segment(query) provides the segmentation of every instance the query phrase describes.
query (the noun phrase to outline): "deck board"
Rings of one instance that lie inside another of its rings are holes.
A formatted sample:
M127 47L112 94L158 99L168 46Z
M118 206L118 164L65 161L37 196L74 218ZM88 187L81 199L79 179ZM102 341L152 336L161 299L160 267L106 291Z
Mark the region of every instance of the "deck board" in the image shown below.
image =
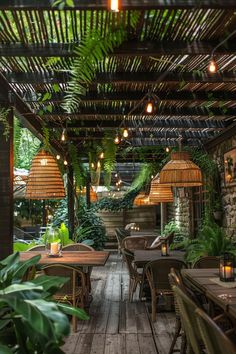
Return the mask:
M138 299L138 291L136 292L133 303L128 302L128 290L129 278L126 265L122 263L121 258L116 254L112 254L105 267L94 267L92 273L92 286L93 300L89 310L90 320L86 321L79 321L77 333L70 335L67 339L65 344L62 348L66 354L167 354L174 331L175 315L170 312L161 312L157 314L157 322L152 324L150 314L150 303L140 302Z

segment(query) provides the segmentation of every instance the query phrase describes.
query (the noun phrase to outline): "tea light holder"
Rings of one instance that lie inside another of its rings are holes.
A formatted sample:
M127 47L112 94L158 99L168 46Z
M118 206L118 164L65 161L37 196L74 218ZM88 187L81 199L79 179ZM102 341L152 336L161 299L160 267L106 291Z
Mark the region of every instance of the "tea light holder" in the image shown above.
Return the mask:
M232 254L228 253L224 253L223 256L220 257L220 261L219 272L220 280L226 282L232 282L235 280L234 271L234 257Z
M161 256L169 256L168 251L168 243L167 241L163 241L161 245Z

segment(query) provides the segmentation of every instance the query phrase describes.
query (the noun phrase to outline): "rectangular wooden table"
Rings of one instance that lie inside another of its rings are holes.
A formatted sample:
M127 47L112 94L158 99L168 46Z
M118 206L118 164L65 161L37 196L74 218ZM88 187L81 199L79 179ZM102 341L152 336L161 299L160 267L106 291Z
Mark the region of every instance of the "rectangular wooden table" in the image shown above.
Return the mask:
M48 257L47 252L37 251L29 251L27 252L20 252L20 260L25 261L31 258L36 255L40 254L42 258L38 261L40 265L47 265L55 263L60 264L75 266L85 267L92 266L90 267L97 266L104 266L109 256L109 252L101 251L62 251L62 257Z
M183 277L187 284L191 285L200 292L204 294L210 300L220 306L223 310L228 312L236 320L236 288L227 288L212 281L211 278L219 278L219 269L183 269L182 272Z
M169 256L166 257L162 256L161 255L161 250L134 250L134 260L135 264L139 267L143 267L147 263L150 261L161 259L177 259L183 261L184 259L184 252L178 251L169 251Z

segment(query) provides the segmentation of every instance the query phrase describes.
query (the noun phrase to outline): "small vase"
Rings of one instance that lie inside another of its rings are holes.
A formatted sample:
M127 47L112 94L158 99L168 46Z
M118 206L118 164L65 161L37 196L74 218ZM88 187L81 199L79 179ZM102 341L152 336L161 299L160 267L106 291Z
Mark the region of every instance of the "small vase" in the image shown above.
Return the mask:
M46 231L45 240L45 244L47 255L50 257L60 257L62 256L61 249L61 240L60 242L58 231L51 228L50 229Z

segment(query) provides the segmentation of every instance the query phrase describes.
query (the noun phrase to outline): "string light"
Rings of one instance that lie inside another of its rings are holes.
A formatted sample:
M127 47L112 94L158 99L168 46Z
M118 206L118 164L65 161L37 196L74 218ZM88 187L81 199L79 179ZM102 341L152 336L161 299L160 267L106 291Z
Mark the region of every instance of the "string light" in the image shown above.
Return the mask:
M60 155L58 153L56 156L57 161L58 160L60 160Z
M167 153L171 150L170 149L169 147L166 147L165 150Z
M67 160L64 160L64 165L67 166L68 164Z
M119 12L119 0L110 0L110 10L115 12Z
M91 165L91 169L92 167L94 170L95 166L95 165L92 161Z
M154 108L153 103L152 101L148 101L145 108L145 112L148 114L154 113L153 112Z
M118 177L118 174L116 172L115 177Z
M64 142L66 141L66 131L67 130L63 129L61 137L61 141Z
M123 137L126 138L129 136L129 133L127 128L124 128L123 133Z
M99 159L104 159L104 152L101 152L99 156L101 158Z
M120 139L118 135L119 134L117 134L114 140L114 142L115 144L119 144L120 143Z
M99 160L97 163L97 168L100 168L101 166L101 164Z
M214 58L215 57L212 57L209 63L208 67L208 71L211 73L216 73L218 70L218 66Z

